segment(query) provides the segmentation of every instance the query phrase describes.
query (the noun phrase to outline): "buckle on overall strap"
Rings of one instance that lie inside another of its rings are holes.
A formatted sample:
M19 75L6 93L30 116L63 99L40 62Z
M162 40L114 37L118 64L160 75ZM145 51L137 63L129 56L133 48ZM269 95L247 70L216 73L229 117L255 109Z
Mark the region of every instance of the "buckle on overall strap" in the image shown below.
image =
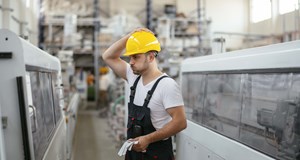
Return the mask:
M153 92L149 91L148 90L147 95L144 101L147 102L149 102L152 96L152 93Z
M167 76L163 76L161 77L156 81L151 89L152 90L149 90L145 99L144 102L143 106L146 107L147 107L152 96L157 86L161 79L166 78L164 77L169 77Z
M134 86L130 87L131 92L130 90L130 97L129 95L130 98L130 102L134 102L133 101L135 94L135 87Z
M142 76L138 76L135 81L133 85L133 86L130 87L130 91L131 89L130 94L130 102L134 102L133 101L135 95L136 87L138 82L141 77Z
M130 87L131 92L130 90L130 96L134 96L135 94L135 88L133 87L134 86Z

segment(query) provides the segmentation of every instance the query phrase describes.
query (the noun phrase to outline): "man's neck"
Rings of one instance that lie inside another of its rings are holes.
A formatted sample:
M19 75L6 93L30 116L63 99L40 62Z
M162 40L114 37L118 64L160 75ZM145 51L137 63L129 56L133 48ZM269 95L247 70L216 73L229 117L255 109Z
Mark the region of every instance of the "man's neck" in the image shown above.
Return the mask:
M150 69L146 72L143 74L142 73L143 84L145 85L149 83L157 78L163 74L158 68L153 68L151 69Z

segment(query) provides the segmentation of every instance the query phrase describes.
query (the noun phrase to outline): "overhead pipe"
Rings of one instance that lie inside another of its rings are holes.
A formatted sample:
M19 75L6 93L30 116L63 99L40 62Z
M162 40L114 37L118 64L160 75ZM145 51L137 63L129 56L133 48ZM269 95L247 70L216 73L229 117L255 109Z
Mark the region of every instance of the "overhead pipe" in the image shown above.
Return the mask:
M297 39L300 39L300 0L298 0L298 15L297 13L298 16L297 21L298 27L298 31L297 36L298 34Z
M203 55L204 55L203 44L203 38L202 38L204 33L203 31L202 24L207 25L206 16L205 5L206 7L206 0L197 0L197 11L198 27L198 46L199 44L198 51L200 56Z
M16 17L12 15L11 18L20 25L19 32L21 37L25 39L28 39L27 35L26 37L24 33L25 25L28 25L28 22L26 21L22 21L17 18Z
M101 22L100 20L98 21L94 21L94 37L93 35L94 44L93 49L94 47L94 66L95 84L95 100L96 108L99 104L98 103L98 98L99 80L99 62L100 48L99 50L100 42L98 40L99 35L100 31ZM96 19L100 18L100 13L98 0L94 0L94 19Z
M41 12L42 8L43 0L40 0L39 3L39 11L40 9L39 13L38 28L39 35L38 38L38 45L40 49L44 49L43 45L41 45L45 42L45 38L44 31L45 27L43 26L45 21L45 16L43 12Z
M202 30L201 23L201 0L197 0L197 10L198 26L198 33L199 31L198 36L198 45L199 43L198 50L199 54L202 55L202 39L201 35L202 37L201 33L202 35L201 30Z
M12 8L4 7L1 5L0 6L0 10L4 11L8 11L13 12L14 10Z
M294 4L294 16L295 20L294 24L295 28L295 32L293 33L295 33L295 37L293 38L298 39L299 35L298 37L298 30L299 22L298 24L299 19L298 21L299 17L298 15L299 15L297 12L297 8L298 4Z
M152 30L153 29L152 26L153 28L152 23L152 0L146 0L146 25L148 29Z

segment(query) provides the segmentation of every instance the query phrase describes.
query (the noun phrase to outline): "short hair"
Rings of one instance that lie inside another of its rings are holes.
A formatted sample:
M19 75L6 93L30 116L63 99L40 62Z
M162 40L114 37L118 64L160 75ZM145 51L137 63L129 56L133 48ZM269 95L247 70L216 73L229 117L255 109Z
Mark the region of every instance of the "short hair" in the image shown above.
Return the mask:
M153 53L156 58L158 56L158 52L154 50L150 50L152 51L149 51L145 54L152 53Z

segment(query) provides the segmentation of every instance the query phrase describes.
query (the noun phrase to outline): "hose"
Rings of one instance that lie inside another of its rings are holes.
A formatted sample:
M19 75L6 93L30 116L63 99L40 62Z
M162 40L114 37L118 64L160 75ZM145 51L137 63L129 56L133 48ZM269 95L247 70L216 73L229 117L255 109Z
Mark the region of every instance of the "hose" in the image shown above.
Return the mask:
M112 111L113 115L116 115L116 106L124 99L124 95L123 95L119 97L114 101L114 104L112 108Z

